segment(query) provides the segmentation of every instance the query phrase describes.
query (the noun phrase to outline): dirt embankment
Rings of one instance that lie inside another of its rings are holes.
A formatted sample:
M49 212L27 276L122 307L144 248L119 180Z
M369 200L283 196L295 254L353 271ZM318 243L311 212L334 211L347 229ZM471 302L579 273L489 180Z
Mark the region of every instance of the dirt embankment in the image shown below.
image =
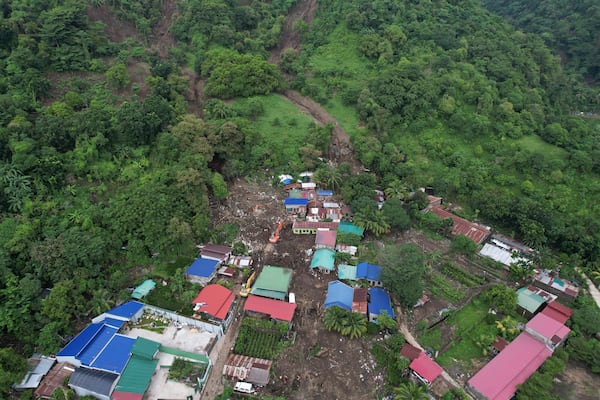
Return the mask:
M294 27L297 21L304 20L310 27L312 24L315 11L318 6L316 0L300 0L290 11L286 22L283 27L280 41L278 46L272 50L269 60L269 63L276 64L280 61L282 50L289 49L300 50L301 39L300 34Z

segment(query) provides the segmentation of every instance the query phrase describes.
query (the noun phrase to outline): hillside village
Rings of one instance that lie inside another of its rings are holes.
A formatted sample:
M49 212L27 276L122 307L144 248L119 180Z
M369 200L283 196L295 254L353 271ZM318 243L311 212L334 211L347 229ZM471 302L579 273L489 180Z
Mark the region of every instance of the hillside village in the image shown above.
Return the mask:
M260 232L257 218L271 225L253 238L241 236L248 249L246 254L234 254L233 246L210 243L198 246L199 256L185 270L185 279L201 288L189 307L191 312L186 316L153 305L146 301L148 294L155 290L158 283L148 278L132 291L132 300L98 315L55 356L34 356L35 366L15 390L33 389L37 398L50 398L66 382L80 396L91 396L103 400L158 399L164 398L213 399L223 390L223 384L239 395L282 395L286 398L319 398L334 396L343 380L360 380L365 386L351 399L385 394L383 365L377 365L366 346L358 349L359 360L351 353L344 357L348 344L367 333L367 321L371 326L368 336L375 334L375 342L387 340L393 332L407 333L405 314L417 316L419 312L432 306L438 296L428 287L413 309L401 309L382 281L384 267L370 262L373 256L366 255L364 230L352 222L352 212L333 191L318 188L307 171L297 182L284 174L275 186L271 204L259 203L242 213L256 220L247 226ZM580 287L550 272L536 269L528 282L517 290L517 305L524 319L508 340L499 334L487 343L491 357L474 373L446 371L435 360L440 350L419 343L410 333L396 355L405 361L403 376L427 388L432 397L440 398L450 390L464 389L461 395L478 399L507 399L567 340L570 329L564 325L573 313L567 305L576 299ZM448 211L442 204L442 198L429 195L429 205L422 211L452 221L450 236L463 235L481 246L480 255L494 260L499 271L518 261L529 263L529 256L534 250L509 238L493 233L490 228L466 220ZM359 316L364 328L350 332L327 325L327 318L340 313ZM355 369L346 377L308 369L311 359L329 362L329 367ZM171 373L179 363L185 363L187 376ZM376 191L372 200L383 204L386 197ZM430 315L421 320L445 322ZM301 356L294 360L295 348L301 348ZM268 217L261 207L270 209Z

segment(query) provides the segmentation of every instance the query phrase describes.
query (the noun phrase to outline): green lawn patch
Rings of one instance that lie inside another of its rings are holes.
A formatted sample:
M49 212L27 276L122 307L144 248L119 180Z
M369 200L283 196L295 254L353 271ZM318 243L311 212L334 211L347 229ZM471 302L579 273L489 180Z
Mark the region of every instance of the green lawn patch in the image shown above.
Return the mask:
M522 145L522 147L530 151L542 154L546 157L550 159L558 158L559 159L566 159L567 155L567 151L559 147L546 142L537 135L525 135L516 142Z
M254 145L253 152L265 154L269 155L267 162L269 162L271 167L291 165L300 165L300 155L298 149L306 144L306 138L308 137L310 128L315 122L310 117L302 113L298 108L281 96L273 94L273 95L257 97L262 103L265 112L257 118L254 125L262 138L261 142Z
M442 332L440 328L436 328L426 332L419 336L419 342L426 348L431 348L435 350L439 350L442 345L442 338L441 336Z

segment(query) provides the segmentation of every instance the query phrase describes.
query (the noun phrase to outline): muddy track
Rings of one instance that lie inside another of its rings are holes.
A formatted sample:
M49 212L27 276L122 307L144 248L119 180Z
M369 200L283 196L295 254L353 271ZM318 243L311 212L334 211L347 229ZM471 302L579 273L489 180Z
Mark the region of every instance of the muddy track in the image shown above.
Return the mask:
M332 116L318 103L294 90L287 90L281 95L292 103L302 112L314 119L316 123L322 126L332 124L332 130L328 158L337 164L344 163L350 164L354 173L360 172L363 168L360 162L355 159L353 148L350 137L339 124L336 119Z

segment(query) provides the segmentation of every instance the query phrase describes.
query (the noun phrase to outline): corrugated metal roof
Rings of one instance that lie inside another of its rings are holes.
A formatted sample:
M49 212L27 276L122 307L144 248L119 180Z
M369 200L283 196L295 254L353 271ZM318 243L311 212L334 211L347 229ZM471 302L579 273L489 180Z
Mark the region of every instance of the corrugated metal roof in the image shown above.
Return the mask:
M380 315L384 311L386 311L390 317L395 318L394 310L393 310L388 292L381 288L369 288L369 314Z
M338 267L338 278L341 279L352 280L356 280L356 273L357 267L352 265L343 264L339 264Z
M463 235L468 237L478 244L482 243L491 233L490 229L475 223L469 221L450 212L439 206L434 206L430 208L439 218L443 219L450 218L453 220L452 233L453 236Z
M112 337L112 338L94 359L90 365L91 367L117 373L121 373L127 363L132 347L136 339L118 334Z
M364 230L350 222L344 221L339 223L338 231L343 233L350 234L354 234L362 237L364 233Z
M251 293L267 297L271 297L280 299L284 299L289 287L292 277L292 269L275 266L265 265L262 270L253 286Z
M289 197L284 200L284 205L287 206L306 206L308 202L308 199L304 198L291 198Z
M501 400L510 399L517 390L517 386L525 382L542 364L552 353L550 349L543 343L527 333L523 332L495 357L480 370L468 381L468 385L483 396L491 400Z
M203 312L213 317L223 320L225 319L232 305L234 299L234 295L232 291L218 284L211 284L204 287L193 301L192 304L198 304L202 305L195 311Z
M412 361L409 367L411 369L424 379L431 383L441 374L443 370L436 362L429 358L426 354L422 352L417 358Z
M317 249L314 253L311 261L310 268L319 268L324 269L330 271L334 269L335 265L335 253L332 249L322 248L321 249Z
M53 367L43 379L38 387L34 392L35 395L40 397L47 398L51 397L54 392L58 387L62 386L66 378L69 378L76 368L70 364L66 363L58 363Z
M347 285L340 281L336 281L329 282L328 287L327 295L325 300L324 307L327 308L333 306L337 306L350 311L352 310L353 288Z
M213 275L217 267L219 262L217 260L200 257L195 260L186 271L186 274L196 276L207 278Z
M131 349L131 353L136 356L147 359L153 359L155 355L159 350L160 346L160 343L141 337L138 337L135 341Z
M135 393L142 394L146 391L154 373L158 360L155 359L151 360L136 356L132 356L122 373L114 391Z
M365 279L376 282L380 281L381 272L382 270L380 266L372 264L365 262L357 264L357 268L356 277L358 279Z
M258 358L235 354L231 353L229 356L223 368L223 373L226 377L241 380L247 380L250 373L253 368L269 371L272 365L272 361Z
M57 353L57 357L63 357L76 356L85 349L89 342L91 342L98 332L103 328L104 324L102 323L96 323L94 324L90 324L73 339L62 349Z
M319 228L334 230L338 228L339 222L323 222L301 221L294 221L292 229L321 229Z
M127 302L108 311L104 314L108 315L130 319L138 313L144 306L144 304L133 300Z
M547 302L543 297L530 290L526 286L517 290L517 305L531 313L535 313L543 303Z
M318 230L316 234L315 241L315 245L320 245L329 247L333 249L335 247L336 241L337 232L332 230Z
M247 298L244 306L244 310L269 315L271 318L283 321L292 321L296 307L296 304L289 303L284 301L276 300L252 295Z
M134 290L131 296L132 297L136 299L140 299L144 297L152 290L153 290L157 283L150 279L147 279Z
M541 335L549 340L554 336L558 336L561 340L565 338L571 330L562 323L543 313L539 313L526 324L526 328L535 332Z
M70 386L78 387L97 394L105 396L109 396L113 388L114 383L119 377L117 374L88 368L80 367L75 370L71 376L69 383Z

